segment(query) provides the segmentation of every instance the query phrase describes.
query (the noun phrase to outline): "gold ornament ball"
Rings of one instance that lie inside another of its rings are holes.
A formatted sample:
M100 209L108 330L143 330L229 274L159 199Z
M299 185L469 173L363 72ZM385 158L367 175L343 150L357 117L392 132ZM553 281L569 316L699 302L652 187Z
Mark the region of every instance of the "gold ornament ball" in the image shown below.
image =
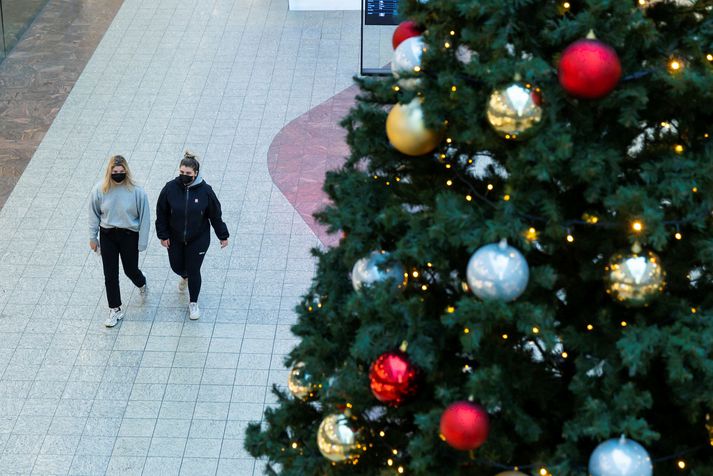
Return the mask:
M386 123L386 131L388 139L393 146L402 153L411 156L419 156L427 154L434 150L438 145L440 141L440 135L435 131L425 126L423 110L419 99L416 98L408 104L396 104L391 110L388 115Z
M533 128L541 122L543 114L539 92L532 89L520 83L513 83L504 88L496 90L491 94L486 111L487 120L496 132L507 139L519 139L531 132Z
M313 377L305 370L305 366L303 362L297 362L292 368L288 377L288 387L291 393L297 398L304 401L312 400L316 395L317 387L313 381Z
M609 264L606 268L607 276L607 291L615 299L628 305L637 306L645 305L653 298L661 293L665 286L665 272L662 267L660 258L654 253L650 251L642 252L637 246L630 252L617 254L612 257Z
M332 414L325 417L319 427L317 435L317 441L318 447L323 456L327 459L334 462L340 462L352 459L359 456L361 446L357 440L357 433L346 416L342 414Z

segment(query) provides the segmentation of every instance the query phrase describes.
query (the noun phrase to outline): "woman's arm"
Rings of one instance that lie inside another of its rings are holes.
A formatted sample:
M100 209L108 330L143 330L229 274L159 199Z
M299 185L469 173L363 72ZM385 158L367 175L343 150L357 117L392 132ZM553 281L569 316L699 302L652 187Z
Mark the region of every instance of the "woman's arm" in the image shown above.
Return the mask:
M161 240L168 240L170 237L170 207L167 196L166 186L164 186L158 198L156 208L156 216L155 225L157 237Z
M91 191L88 206L88 214L89 236L90 247L94 250L98 243L98 236L101 218L101 195L99 192L99 187L95 186Z
M208 217L216 235L221 242L227 240L229 237L229 232L227 226L222 219L222 212L220 203L212 188L209 188L208 193L209 198Z
M148 239L150 228L150 209L147 195L144 189L137 187L137 207L139 214L139 233L138 250L141 252L146 250L148 243Z

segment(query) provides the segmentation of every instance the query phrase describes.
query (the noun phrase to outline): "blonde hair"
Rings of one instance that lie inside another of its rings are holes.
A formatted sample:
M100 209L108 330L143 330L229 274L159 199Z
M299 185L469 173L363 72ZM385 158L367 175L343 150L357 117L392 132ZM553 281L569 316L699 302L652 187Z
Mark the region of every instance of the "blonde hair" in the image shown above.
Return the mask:
M112 187L116 185L112 179L111 175L112 173L112 169L117 166L122 166L126 173L126 178L121 184L132 188L135 184L126 159L120 155L113 155L108 161L103 180L101 189L103 193L107 193Z

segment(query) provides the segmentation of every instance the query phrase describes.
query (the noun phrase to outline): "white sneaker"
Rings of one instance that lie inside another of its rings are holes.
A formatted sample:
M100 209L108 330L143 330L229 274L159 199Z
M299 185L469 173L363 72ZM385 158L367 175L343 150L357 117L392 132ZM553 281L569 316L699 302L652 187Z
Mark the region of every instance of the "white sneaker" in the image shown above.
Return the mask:
M145 285L139 288L139 296L142 303L146 301L148 297L148 293L149 291L146 283Z
M184 292L186 291L188 284L188 279L186 278L182 278L182 276L179 280L178 287L179 292L183 293Z
M111 308L109 312L109 317L105 320L104 325L110 328L115 326L124 317L125 313L121 308Z
M189 319L194 320L195 320L199 319L201 315L200 310L197 303L196 302L193 302L189 303Z

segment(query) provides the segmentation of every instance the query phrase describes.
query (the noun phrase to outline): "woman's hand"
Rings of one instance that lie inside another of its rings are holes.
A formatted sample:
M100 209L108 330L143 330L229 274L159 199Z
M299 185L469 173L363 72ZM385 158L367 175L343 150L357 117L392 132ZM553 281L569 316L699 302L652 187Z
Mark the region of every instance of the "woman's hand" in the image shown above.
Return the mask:
M161 240L161 245L166 248L169 248L170 246L170 239L165 239L167 240Z
M221 249L227 247L228 245L229 244L227 239L225 240L220 240Z
M91 241L90 240L89 245L92 251L96 252L98 247L97 243L93 241Z

